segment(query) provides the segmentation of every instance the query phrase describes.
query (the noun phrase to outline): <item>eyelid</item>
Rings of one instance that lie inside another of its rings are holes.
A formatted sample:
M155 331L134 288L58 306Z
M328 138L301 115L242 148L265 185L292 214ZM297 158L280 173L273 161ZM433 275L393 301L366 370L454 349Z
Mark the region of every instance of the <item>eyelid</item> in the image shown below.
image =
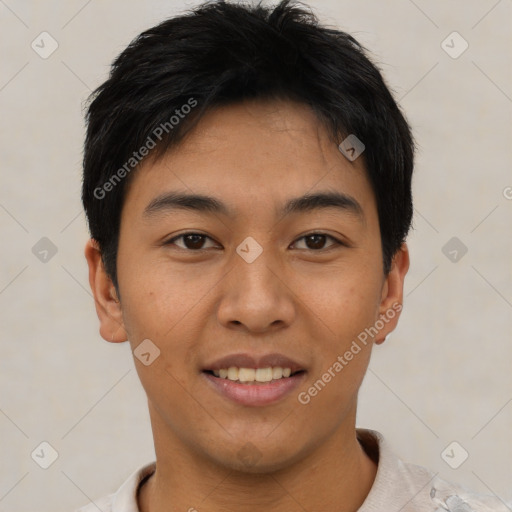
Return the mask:
M347 243L327 233L320 231L311 231L297 237L291 245L293 245L299 241L314 235L320 235L332 240L334 243L326 248L316 250L312 249L301 249L309 252L318 253L323 253L329 251L329 250L339 246L350 247ZM213 241L213 238L201 232L189 231L175 236L170 239L163 242L163 245L173 245L175 241L183 238L189 235L197 235ZM177 248L183 251L193 253L199 253L209 249L205 248L195 250L179 247Z

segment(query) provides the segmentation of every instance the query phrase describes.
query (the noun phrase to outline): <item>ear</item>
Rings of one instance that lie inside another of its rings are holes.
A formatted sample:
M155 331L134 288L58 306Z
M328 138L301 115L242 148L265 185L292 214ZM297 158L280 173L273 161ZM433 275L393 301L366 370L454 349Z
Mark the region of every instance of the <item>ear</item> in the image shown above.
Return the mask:
M379 331L374 340L375 344L380 344L384 342L387 335L395 329L402 309L404 280L409 267L409 251L406 243L403 243L400 248L395 254L393 258L390 272L386 277L382 289L381 302L379 308L379 318L384 325Z
M91 239L86 244L84 253L89 267L89 283L94 296L96 310L100 323L100 334L106 341L117 343L127 341L127 334L124 325L121 306L115 288L111 279L106 272L103 263L97 240Z

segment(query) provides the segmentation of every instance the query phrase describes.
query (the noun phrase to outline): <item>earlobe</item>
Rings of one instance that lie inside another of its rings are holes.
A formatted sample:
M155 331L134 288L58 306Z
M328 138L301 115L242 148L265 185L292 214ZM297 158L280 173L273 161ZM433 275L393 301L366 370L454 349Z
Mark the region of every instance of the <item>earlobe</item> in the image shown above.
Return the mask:
M409 251L406 243L403 243L398 251L394 255L390 271L386 278L382 291L381 303L379 309L379 318L384 325L375 338L374 342L377 344L383 343L388 335L395 329L402 309L404 281L409 267Z
M117 343L127 341L127 335L124 324L121 305L114 286L111 279L105 270L97 241L91 238L86 244L84 252L89 268L89 283L94 297L96 310L100 323L100 335L107 341Z

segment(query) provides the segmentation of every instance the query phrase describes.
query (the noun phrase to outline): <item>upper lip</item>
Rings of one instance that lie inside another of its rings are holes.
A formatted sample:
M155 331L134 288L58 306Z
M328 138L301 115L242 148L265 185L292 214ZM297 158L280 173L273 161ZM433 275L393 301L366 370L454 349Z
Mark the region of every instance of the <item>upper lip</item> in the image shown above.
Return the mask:
M232 367L255 368L253 369L272 367L290 368L292 373L302 370L304 370L304 366L297 362L282 354L276 353L270 353L262 355L253 355L246 353L237 353L222 357L205 366L203 370L218 370Z

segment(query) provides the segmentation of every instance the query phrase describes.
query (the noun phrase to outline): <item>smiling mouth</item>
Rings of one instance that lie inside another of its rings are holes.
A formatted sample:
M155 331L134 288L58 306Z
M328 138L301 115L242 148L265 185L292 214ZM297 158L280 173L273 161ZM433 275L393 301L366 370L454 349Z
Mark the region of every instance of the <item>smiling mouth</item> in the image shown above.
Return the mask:
M304 370L300 370L292 372L290 368L285 368L277 366L273 367L257 368L233 367L224 368L217 370L204 370L204 373L214 376L220 380L224 379L242 384L251 385L267 384L287 379L295 376L304 373Z

